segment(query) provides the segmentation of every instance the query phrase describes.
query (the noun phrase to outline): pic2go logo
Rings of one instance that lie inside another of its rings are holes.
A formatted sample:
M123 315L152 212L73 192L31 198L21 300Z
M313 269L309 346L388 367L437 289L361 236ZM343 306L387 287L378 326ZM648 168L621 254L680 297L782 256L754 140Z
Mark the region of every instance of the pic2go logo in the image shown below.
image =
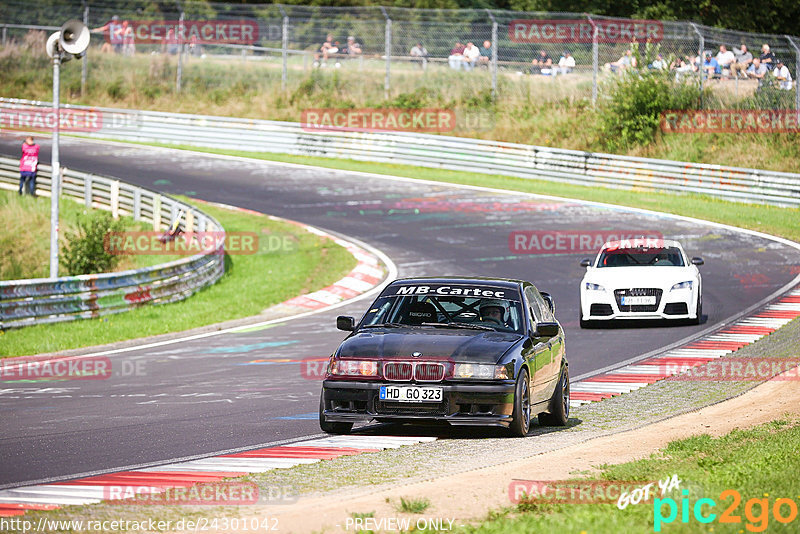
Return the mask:
M714 522L718 516L711 511L718 505L712 498L700 498L692 505L688 496L689 490L684 489L680 501L680 507L674 498L656 498L653 503L654 513L654 532L661 532L662 525L673 523L677 518L679 511L681 515L681 522L685 524L690 522L690 511L697 522L705 524ZM750 532L763 532L768 528L770 512L776 521L782 524L789 524L798 517L798 507L793 499L785 498L776 499L770 508L770 498L751 498L744 504L744 514L747 521L745 529ZM719 500L733 499L731 503L719 516L718 523L724 523L741 524L742 520L741 515L735 515L743 498L738 491L729 489L720 493Z

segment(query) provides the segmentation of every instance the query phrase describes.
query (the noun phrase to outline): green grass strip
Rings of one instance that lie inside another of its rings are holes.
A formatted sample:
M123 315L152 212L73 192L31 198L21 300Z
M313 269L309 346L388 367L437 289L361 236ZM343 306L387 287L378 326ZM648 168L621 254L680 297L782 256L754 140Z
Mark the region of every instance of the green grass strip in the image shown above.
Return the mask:
M146 306L127 312L98 318L9 330L0 335L0 357L46 353L179 331L228 320L252 316L271 306L303 293L313 291L334 283L355 267L356 261L345 249L329 240L310 233L294 225L262 216L238 212L203 204L199 208L217 219L228 232L255 232L262 236L286 236L289 247L273 250L264 247L255 254L226 255L226 273L217 283L180 302L156 306ZM179 197L188 204L192 199Z

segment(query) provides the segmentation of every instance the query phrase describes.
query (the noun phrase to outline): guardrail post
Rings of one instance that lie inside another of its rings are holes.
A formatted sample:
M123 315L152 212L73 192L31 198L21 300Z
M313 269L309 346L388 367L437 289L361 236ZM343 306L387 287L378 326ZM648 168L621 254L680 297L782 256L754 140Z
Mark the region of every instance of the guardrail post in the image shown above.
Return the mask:
M278 5L278 7L283 17L282 24L282 63L281 84L282 90L286 91L288 74L288 46L289 18L282 6Z
M497 100L497 54L498 50L497 39L498 24L494 16L490 10L486 9L487 13L491 19L492 23L491 38L492 48L491 67L490 65L491 73L491 78L492 96L493 100Z
M175 223L179 216L179 213L177 205L175 203L171 203L170 210L170 225L168 226L172 227Z
M187 210L185 214L185 226L184 231L188 233L193 232L194 220L194 212L191 210Z
M391 61L392 45L392 21L388 14L383 6L379 6L385 18L385 49L386 67L384 88L385 90L385 98L388 99L390 92Z
M200 232L204 232L206 231L206 227L207 221L206 217L200 217L198 221L198 231Z
M93 197L92 188L93 182L92 175L86 174L84 181L84 203L87 208L92 208L92 203Z
M7 43L7 26L4 25L2 31L2 43L4 47Z
M114 219L119 219L119 187L120 185L118 180L113 180L110 184L110 208L112 215Z
M153 228L156 232L160 231L161 227L161 195L156 193L153 198L152 210L153 210L152 216Z
M134 188L133 193L133 217L135 221L139 221L141 216L141 190L138 188Z

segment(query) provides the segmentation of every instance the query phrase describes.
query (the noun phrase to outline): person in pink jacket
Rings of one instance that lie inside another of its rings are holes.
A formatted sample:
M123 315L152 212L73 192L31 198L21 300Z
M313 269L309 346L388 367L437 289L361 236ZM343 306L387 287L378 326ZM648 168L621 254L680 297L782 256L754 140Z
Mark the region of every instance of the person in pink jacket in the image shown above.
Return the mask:
M22 155L20 161L20 175L19 194L22 195L27 182L27 192L35 197L36 195L36 178L38 166L38 161L40 146L35 143L32 136L28 136L22 146Z

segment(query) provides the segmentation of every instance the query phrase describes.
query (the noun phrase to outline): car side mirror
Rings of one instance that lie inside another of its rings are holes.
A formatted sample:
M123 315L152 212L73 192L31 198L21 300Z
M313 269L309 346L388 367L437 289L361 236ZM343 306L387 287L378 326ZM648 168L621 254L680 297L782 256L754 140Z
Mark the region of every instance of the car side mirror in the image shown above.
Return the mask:
M355 321L353 317L349 316L338 316L336 321L336 325L339 330L348 331L355 331Z
M549 293L544 292L540 292L540 293L543 298L547 303L551 312L551 313L555 315L555 306L554 301L552 297Z
M591 259L583 259L582 261L581 259L580 265L583 267L590 267L592 263Z
M558 323L554 322L541 322L536 325L536 328L533 335L536 337L556 337L559 333L559 327Z
M691 263L694 265L702 265L704 264L704 260L700 257L694 257L691 259Z

